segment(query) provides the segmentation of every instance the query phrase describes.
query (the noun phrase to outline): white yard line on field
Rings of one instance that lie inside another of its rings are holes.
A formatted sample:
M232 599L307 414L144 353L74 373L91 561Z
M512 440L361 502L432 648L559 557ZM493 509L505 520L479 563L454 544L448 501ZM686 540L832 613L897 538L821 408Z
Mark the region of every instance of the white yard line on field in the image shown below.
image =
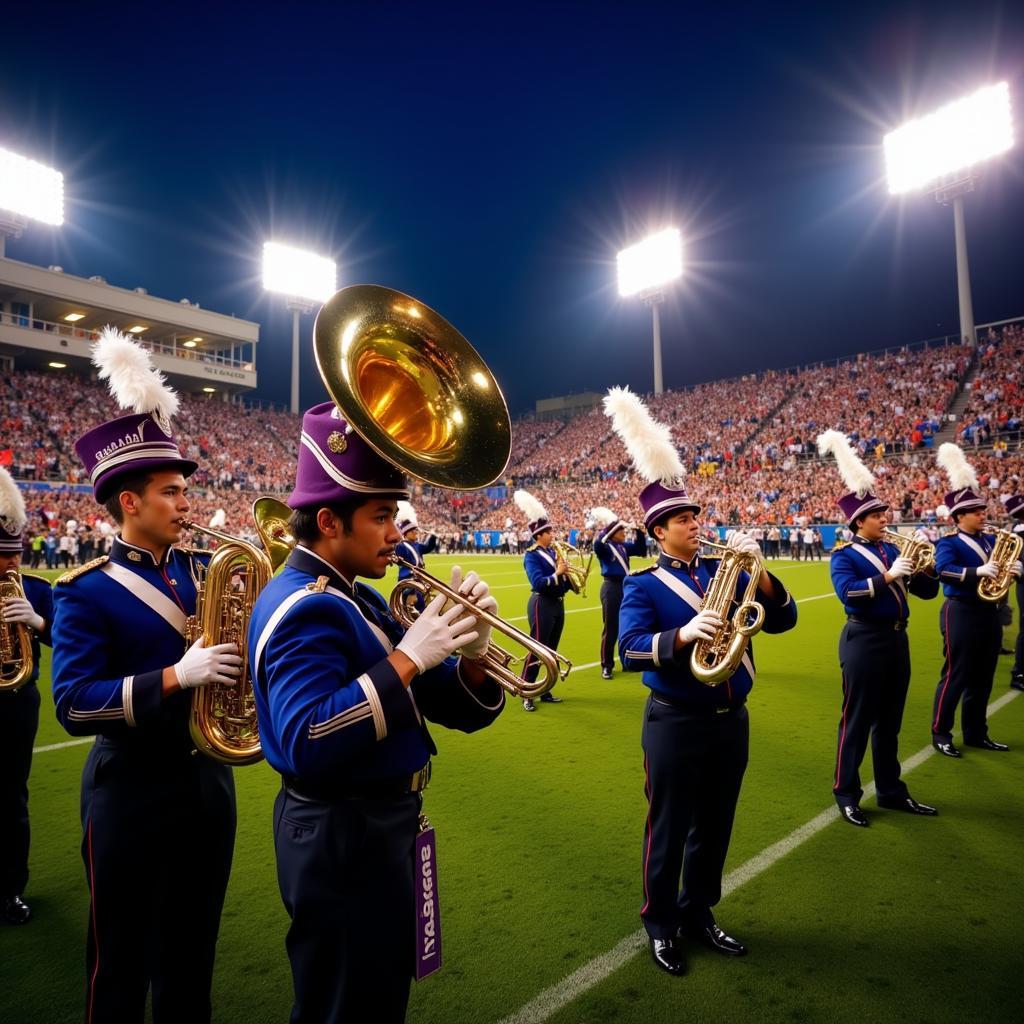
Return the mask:
M95 736L87 736L89 737L78 738L67 741L35 747L33 749L33 754L37 754L62 749L78 746L94 742Z
M500 1024L540 1024L611 975L647 945L647 936L642 928L623 939L607 952L589 961L561 981L543 991L516 1012L502 1019ZM722 887L723 896L756 877L839 818L838 809L832 805L779 841L766 848L725 876ZM902 774L907 774L935 754L930 743L902 763ZM986 712L991 716L1020 695L1020 691L1011 690L990 704ZM872 782L864 787L864 798L874 796L875 786Z

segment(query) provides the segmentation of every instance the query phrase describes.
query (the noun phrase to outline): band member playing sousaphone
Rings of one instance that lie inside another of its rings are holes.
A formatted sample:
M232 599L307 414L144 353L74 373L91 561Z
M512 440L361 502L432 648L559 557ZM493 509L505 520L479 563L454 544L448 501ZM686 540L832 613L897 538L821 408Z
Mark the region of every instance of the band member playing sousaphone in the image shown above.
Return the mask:
M645 706L642 735L648 808L642 855L643 901L641 915L655 963L673 976L684 973L685 963L680 938L691 938L726 956L744 956L748 949L717 926L712 909L721 899L722 873L748 753L749 725L745 705L755 674L752 648L732 642L747 625L737 605L747 606L748 573L737 573L723 612L703 607L719 573L731 580L735 564L745 561L756 575L756 593L765 632L778 633L794 628L797 606L781 582L762 566L756 541L733 533L722 559L700 557L700 506L687 496L683 482L685 472L667 426L653 420L639 398L626 389L613 388L605 398L604 407L646 486L639 496L644 525L661 547L657 564L626 577L620 614L620 652L625 669L639 672L650 693ZM712 686L694 676L692 656L694 645L702 641L717 650L721 633L732 632L727 649L737 656L735 670Z
M838 642L844 700L839 725L833 794L845 822L864 828L870 824L859 803L863 793L858 772L870 739L878 806L926 816L938 814L935 808L912 799L901 777L897 743L912 671L906 625L910 615L909 593L926 600L936 597L940 585L933 566L919 571L913 559L886 538L888 505L873 494L874 476L859 458L845 435L830 429L817 438L820 455L833 454L848 493L837 500L853 536L852 542L833 552L830 565L833 585L848 617Z
M170 431L178 400L151 363L148 353L109 327L94 348L93 359L125 414L89 430L75 444L98 500L120 527L109 554L62 575L55 588L53 687L57 718L70 734L98 736L85 762L82 781L82 851L90 893L87 950L86 1019L91 1022L143 1022L149 989L154 1020L209 1021L215 948L233 851L236 817L233 777L228 766L197 754L188 729L193 690L238 679L242 660L234 642L207 647L202 637L186 649L186 619L195 612L197 567L209 556L176 548L190 507L186 482L198 465L181 453Z

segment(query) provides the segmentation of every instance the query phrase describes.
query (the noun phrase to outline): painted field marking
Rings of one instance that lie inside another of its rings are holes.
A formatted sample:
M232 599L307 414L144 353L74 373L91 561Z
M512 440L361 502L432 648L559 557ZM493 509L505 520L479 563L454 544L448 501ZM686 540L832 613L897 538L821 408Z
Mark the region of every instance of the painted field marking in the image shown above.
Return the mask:
M502 1019L499 1024L540 1024L611 975L646 946L648 937L642 928L623 939L605 953L589 961L561 981L543 991L513 1014ZM758 876L840 817L838 807L832 806L810 820L779 841L769 846L726 875L722 885L722 893L725 897L740 886ZM936 753L930 743L902 763L902 773L907 774ZM1011 690L987 706L987 715L993 715L1020 695L1020 691ZM875 786L873 781L864 787L864 799L875 795Z
M95 736L87 736L89 737L78 738L67 741L40 746L33 748L33 754L37 754L62 749L78 746L94 742Z

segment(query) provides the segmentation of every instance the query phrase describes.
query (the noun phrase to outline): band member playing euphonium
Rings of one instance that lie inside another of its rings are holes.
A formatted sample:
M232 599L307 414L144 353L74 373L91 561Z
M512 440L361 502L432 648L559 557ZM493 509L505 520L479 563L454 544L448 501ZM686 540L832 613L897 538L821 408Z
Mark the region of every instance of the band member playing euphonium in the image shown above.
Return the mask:
M908 592L925 600L936 597L940 583L933 569L917 572L912 558L904 556L895 544L884 541L889 506L873 494L874 477L855 452L844 433L829 429L817 438L820 455L834 454L842 480L850 491L837 501L854 536L851 543L832 552L830 577L848 618L840 636L839 654L842 677L843 701L839 726L833 794L845 821L864 828L870 824L859 803L863 794L859 770L870 737L878 806L929 816L937 814L936 808L914 801L900 775L898 740L911 674L910 652L906 629L910 611Z
M621 604L623 580L628 576L631 557L642 557L646 555L646 533L641 526L636 528L633 540L626 543L626 525L612 510L602 507L596 507L590 510L589 518L594 522L595 531L593 549L601 567L602 584L600 593L603 621L600 652L602 675L604 679L612 679L619 628L619 612Z
M198 466L181 454L170 432L178 401L144 351L114 329L105 330L92 356L121 408L135 411L89 430L75 444L99 502L120 526L109 553L60 577L55 592L53 687L57 717L69 734L98 736L85 762L82 784L82 849L90 895L87 947L87 1022L143 1022L148 992L151 988L154 1020L209 1021L215 947L232 857L235 828L235 794L230 768L196 754L188 729L192 688L237 678L242 663L234 643L205 647L201 638L187 650L183 637L186 617L195 611L195 564L205 556L175 548L183 529L178 521L190 511L186 479Z
M951 491L944 498L957 529L954 534L941 538L936 545L936 565L946 599L941 609L940 626L944 640L944 663L935 694L932 724L932 743L936 750L949 758L961 758L961 752L953 742L953 728L957 705L963 700L961 718L964 745L995 751L1007 751L1009 746L992 740L988 735L987 706L1001 645L1002 631L997 605L978 596L980 583L997 575L1000 567L992 557L995 541L984 531L987 503L978 493L977 476L958 446L948 442L940 445L937 461L949 480ZM1018 561L1012 572L1020 579L1020 565Z
M531 588L527 606L527 617L531 635L549 648L556 650L564 627L564 595L572 589L568 564L552 550L554 530L543 505L534 495L524 490L516 490L514 494L515 503L528 519L528 528L534 541L524 554L524 566ZM540 669L540 663L528 654L524 664L523 678L530 682L535 681ZM539 698L542 703L560 703L563 699L548 691ZM528 712L536 711L536 703L528 697L523 699L523 709Z
M1010 687L1019 690L1024 690L1024 576L1018 575L1015 586L1018 615L1018 632L1015 649L1015 660L1011 672ZM1014 521L1011 529L1014 534L1024 538L1024 494L1018 494L1009 498L1006 504L1006 511Z
M691 938L726 956L746 954L746 947L720 929L711 910L721 899L722 874L748 752L749 726L745 702L754 680L753 651L747 648L732 675L713 687L697 680L690 666L694 643L711 640L726 626L721 613L701 607L721 566L719 560L700 558L700 506L687 496L683 483L685 472L668 427L653 420L637 396L626 389L612 388L603 403L641 478L649 482L639 497L646 527L662 549L656 565L626 577L620 615L620 652L625 669L643 672L643 682L651 691L645 706L642 737L644 751L648 813L642 852L643 896L641 915L656 965L678 976L686 969L679 938ZM796 624L796 605L781 582L762 567L757 542L737 533L730 536L730 548L758 567L757 596L764 609L763 629L771 633L785 632ZM730 606L745 594L749 577L739 574Z
M0 467L0 629L4 643L0 651L18 660L7 661L1 654L0 697L0 912L9 924L26 924L32 911L23 898L29 875L28 862L30 835L28 804L28 784L34 741L38 727L40 698L37 686L40 663L40 643L51 645L51 625L53 617L52 589L47 580L20 572L26 514L22 494L6 470Z

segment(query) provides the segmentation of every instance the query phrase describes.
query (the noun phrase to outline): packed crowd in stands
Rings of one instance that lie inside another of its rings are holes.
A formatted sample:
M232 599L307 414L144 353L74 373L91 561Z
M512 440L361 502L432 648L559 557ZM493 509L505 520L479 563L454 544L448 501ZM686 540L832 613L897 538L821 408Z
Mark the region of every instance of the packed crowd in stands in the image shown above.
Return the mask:
M687 488L704 506L709 523L835 523L839 482L834 467L812 458L815 436L828 426L846 431L859 446L879 479L878 487L902 520L933 518L946 486L935 465L933 440L971 365L971 348L954 346L913 352L906 350L797 371L768 372L649 397L652 415L669 425L690 475ZM546 505L553 520L566 530L583 528L588 509L601 503L631 519L642 485L600 408L568 420L523 418L513 424L513 457L502 488L462 494L424 488L413 496L422 526L453 547L465 542L465 529L507 531L513 544L522 540L523 517L510 499L513 487L527 487ZM184 450L201 465L190 481L194 520L203 524L223 508L228 532L251 536L249 508L257 494L287 495L293 479L299 423L292 415L184 396L174 425ZM100 383L55 373L19 371L0 378L0 450L14 475L27 482L84 483L72 443L91 426L118 413ZM1024 328L1012 325L981 340L973 385L957 439L969 449L994 516L1000 513L1000 498L1024 489L1022 448ZM57 565L68 519L76 522L77 561L98 549L111 528L89 493L27 490L27 500L43 561L49 537Z

